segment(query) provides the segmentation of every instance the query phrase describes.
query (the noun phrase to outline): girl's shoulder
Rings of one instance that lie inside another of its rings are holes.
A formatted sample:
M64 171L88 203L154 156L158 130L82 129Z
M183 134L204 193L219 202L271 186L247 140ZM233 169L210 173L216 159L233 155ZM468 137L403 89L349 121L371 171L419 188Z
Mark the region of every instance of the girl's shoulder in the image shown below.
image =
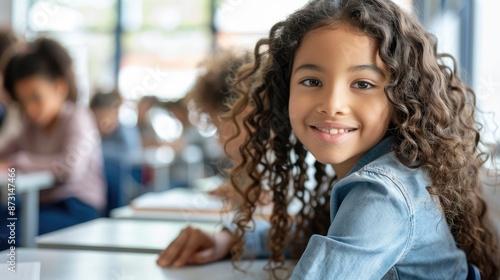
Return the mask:
M87 121L91 120L92 121L94 120L93 115L90 109L86 106L68 101L66 102L65 102L61 111L61 117L71 122L76 122Z
M376 185L380 188L385 188L388 193L398 193L402 199L408 202L417 199L417 200L430 198L426 188L430 183L425 169L421 168L411 168L404 165L396 158L394 152L390 152L376 159L337 182L334 187L334 194L344 193L357 186L366 186L366 192L372 191L370 186Z
M390 152L381 156L368 164L362 167L357 173L362 174L372 174L374 173L381 174L401 180L401 179L419 177L426 177L427 175L425 169L421 167L413 168L407 166L400 162L397 158L394 152Z

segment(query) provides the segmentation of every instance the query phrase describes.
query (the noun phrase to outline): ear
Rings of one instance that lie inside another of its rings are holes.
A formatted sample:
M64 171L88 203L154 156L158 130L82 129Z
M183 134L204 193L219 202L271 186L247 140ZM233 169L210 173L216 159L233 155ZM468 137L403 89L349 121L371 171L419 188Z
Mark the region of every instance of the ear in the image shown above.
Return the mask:
M55 88L56 92L61 99L62 100L66 100L68 96L69 92L69 88L68 84L64 79L60 78L56 80L55 81Z

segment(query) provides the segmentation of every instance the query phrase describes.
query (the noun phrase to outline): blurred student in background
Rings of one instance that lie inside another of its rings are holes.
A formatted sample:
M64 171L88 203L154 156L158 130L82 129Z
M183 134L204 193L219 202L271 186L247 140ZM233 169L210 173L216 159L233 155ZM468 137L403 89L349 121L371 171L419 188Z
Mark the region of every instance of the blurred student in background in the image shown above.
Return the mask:
M118 90L115 89L108 93L98 91L93 97L90 103L90 106L96 118L97 124L102 141L102 148L104 164L104 170L107 187L107 206L104 212L104 216L108 216L111 210L126 204L127 197L131 195L125 188L126 183L133 179L137 182L142 180L142 171L140 168L136 169L130 162L131 158L142 156L142 150L141 137L138 128L123 125L119 119L119 110L123 102L122 98Z
M18 107L10 101L8 96L3 89L3 76L0 72L0 150L6 147L6 146L10 141L18 136L20 132L21 122L20 123L21 116ZM21 46L22 40L12 32L8 30L0 30L0 63L10 55L14 54Z
M230 122L221 119L221 115L229 110L229 104L231 99L230 82L234 77L234 72L245 63L250 61L250 57L245 55L238 55L230 51L214 54L205 61L203 65L204 69L198 77L194 86L188 94L187 98L191 99L194 103L199 113L208 115L211 121L217 128L219 143L224 146L226 154L233 160L237 159L239 152L238 153L239 144L243 142L245 136L240 135L243 139L234 139L234 141L228 141L234 133Z
M240 157L239 148L244 141L247 134L241 132L237 138L232 138L236 133L236 128L231 121L225 119L221 116L229 110L232 96L230 86L232 80L237 69L251 60L250 55L241 54L237 54L231 50L211 55L203 64L203 70L197 79L194 86L188 94L186 98L193 101L199 114L207 114L213 124L217 129L217 133L219 142L229 159L233 162L238 162ZM232 200L236 199L238 196L233 195L232 189L229 185L229 180L211 193ZM241 115L241 122L244 116L249 110L245 110ZM240 129L244 129L241 125Z
M123 158L123 157L131 154L140 153L142 149L141 137L137 127L124 126L119 120L119 109L123 102L122 98L117 90L114 90L108 93L97 92L93 97L90 103L90 106L96 118L97 123L102 140L102 148L104 156L107 157Z
M86 108L76 105L77 94L71 59L67 51L57 42L49 39L41 38L29 45L26 51L17 53L10 58L3 69L4 86L11 99L19 103L25 117L21 135L0 152L1 166L15 167L18 172L48 171L54 175L56 182L52 188L40 191L40 204L39 233L42 234L100 217L100 211L105 207L105 185L103 179L100 136L92 113Z

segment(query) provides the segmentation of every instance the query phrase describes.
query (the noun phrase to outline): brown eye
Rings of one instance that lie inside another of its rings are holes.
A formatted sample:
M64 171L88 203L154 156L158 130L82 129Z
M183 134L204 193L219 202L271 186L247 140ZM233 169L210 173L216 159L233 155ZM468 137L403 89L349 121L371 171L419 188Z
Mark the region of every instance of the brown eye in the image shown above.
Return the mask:
M313 79L308 79L304 80L300 83L308 87L318 87L322 86L321 82L317 80Z
M353 84L354 89L355 88L362 89L369 89L373 87L373 85L367 82L361 81L359 82L357 82Z

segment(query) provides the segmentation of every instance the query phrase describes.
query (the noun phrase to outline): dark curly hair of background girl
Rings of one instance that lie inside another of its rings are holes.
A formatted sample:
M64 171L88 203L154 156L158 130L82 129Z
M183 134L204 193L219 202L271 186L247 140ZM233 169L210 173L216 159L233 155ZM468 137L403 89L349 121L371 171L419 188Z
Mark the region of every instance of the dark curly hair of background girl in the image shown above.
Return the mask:
M244 243L243 235L252 221L252 216L261 193L261 179L268 174L274 204L268 243L271 264L275 268L283 266L285 248L289 242L293 247L292 256L297 257L302 253L309 238L313 233L325 235L330 224L329 213L330 178L325 174L325 165L315 162L317 187L313 190L304 189L306 178L305 148L293 135L288 114L288 106L291 71L295 54L305 35L312 30L341 23L354 27L376 42L380 57L389 70L389 81L384 91L393 107L390 131L395 140L393 148L398 161L411 168L426 168L432 185L427 187L429 193L438 197L449 227L459 248L466 253L468 262L479 268L484 279L496 279L499 274L499 253L495 237L485 223L486 205L481 197L479 173L489 156L479 150L480 137L479 130L481 126L475 120L476 105L474 92L459 79L456 66L450 67L444 63L444 59L453 59L449 55L437 53L437 39L425 30L417 21L389 0L320 0L309 2L306 6L273 26L268 37L259 41L255 48L255 63L240 70L234 88L240 94L232 109L232 117L236 116L250 103L255 108L247 118L243 127L250 136L240 149L244 161L230 173L233 179L247 172L253 180L249 186L238 186L235 179L232 183L244 198L245 202L234 219L237 229L233 239L232 255L235 262L242 256ZM287 212L287 205L291 198L298 198L304 205L294 219L296 226L291 234L292 219ZM250 79L259 81L250 92L238 90L238 85ZM274 152L274 158L269 160L268 151ZM291 160L291 154L295 154L295 160ZM288 188L293 181L293 189Z

